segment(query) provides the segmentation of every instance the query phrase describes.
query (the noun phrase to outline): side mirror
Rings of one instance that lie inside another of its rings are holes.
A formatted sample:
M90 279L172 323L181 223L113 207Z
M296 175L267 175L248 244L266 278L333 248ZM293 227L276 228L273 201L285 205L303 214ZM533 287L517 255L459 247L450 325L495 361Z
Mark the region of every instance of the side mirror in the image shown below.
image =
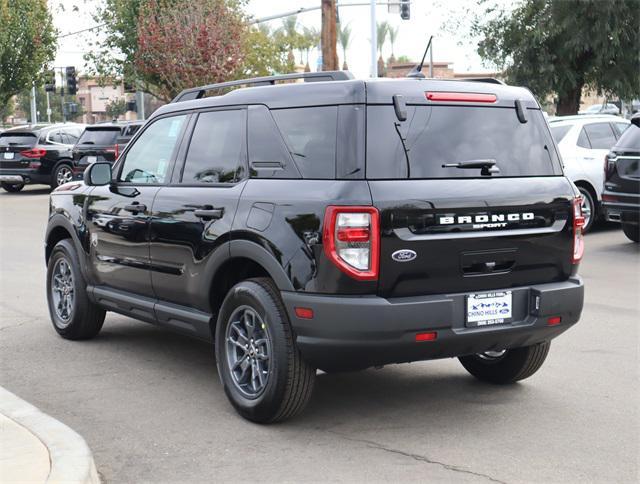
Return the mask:
M110 184L112 180L112 168L110 163L102 162L92 163L84 172L83 177L84 183L89 186L102 186Z
M407 112L406 103L402 95L397 94L392 96L395 113L397 119L402 122L407 120Z

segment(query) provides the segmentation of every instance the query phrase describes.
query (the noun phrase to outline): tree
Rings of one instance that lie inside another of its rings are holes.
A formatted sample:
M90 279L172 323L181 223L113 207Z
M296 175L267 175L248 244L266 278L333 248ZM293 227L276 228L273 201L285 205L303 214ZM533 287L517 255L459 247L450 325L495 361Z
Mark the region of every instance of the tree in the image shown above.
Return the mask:
M321 33L317 28L313 27L309 28L305 27L303 29L304 46L304 50L306 55L305 62L305 72L310 72L309 59L309 54L312 49L319 47L321 39Z
M112 119L118 119L122 115L124 115L127 111L127 105L126 101L122 98L117 98L108 102L105 106L105 111L108 116Z
M377 24L377 34L376 38L377 42L377 49L379 53L379 56L377 68L379 76L384 76L385 72L385 68L384 61L382 57L382 51L386 41L387 34L388 34L389 27L388 22L384 21Z
M241 15L231 8L230 2L223 0L202 0L198 2L183 0L162 9L157 0L150 0L140 10L138 21L138 48L135 54L135 68L143 76L153 79L159 96L165 100L169 100L185 88L224 81L237 77L242 68L245 54L243 50L245 30L245 24Z
M638 54L640 43L640 3L636 0L525 0L511 12L487 10L476 23L473 31L481 37L477 51L485 59L496 63L499 68L504 68L509 83L528 86L540 99L552 93L557 97L556 107L559 115L574 114L578 112L582 92L585 87L596 90L600 94L628 99L640 96L640 58Z
M38 119L41 121L47 121L47 110L46 93L43 87L41 86L36 88L36 110L38 113ZM62 115L62 110L59 96L58 96L53 93L50 94L50 107L52 111L51 118L51 122L61 122L63 118ZM25 89L17 95L16 102L19 110L28 115L30 112L30 99L31 89Z
M389 25L388 29L388 33L389 39L391 46L391 55L389 59L390 64L391 63L395 62L394 49L394 45L398 35L399 31L399 26L393 27Z
M288 46L275 41L273 34L266 24L260 24L250 29L248 35L244 35L244 43L243 50L245 54L239 77L245 78L249 77L266 76L291 72L295 64L288 59Z
M37 83L41 80L44 72L45 65L52 60L55 54L56 40L56 32L53 26L51 14L48 10L46 0L0 0L0 110L4 111L11 97L23 90L31 87L33 80Z
M351 39L351 28L349 24L348 24L343 27L339 25L338 35L338 39L343 50L343 70L348 70L347 60L346 55L346 50L348 49Z

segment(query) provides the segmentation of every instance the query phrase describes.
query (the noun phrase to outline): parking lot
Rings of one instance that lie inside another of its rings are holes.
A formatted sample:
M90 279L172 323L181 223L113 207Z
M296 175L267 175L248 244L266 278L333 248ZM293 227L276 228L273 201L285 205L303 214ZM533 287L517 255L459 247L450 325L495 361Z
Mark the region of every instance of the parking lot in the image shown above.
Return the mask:
M477 383L455 359L400 365L362 372L319 376L314 397L306 412L296 419L274 426L253 425L235 414L220 386L211 347L155 327L110 313L101 334L93 341L75 342L60 339L51 326L46 308L43 239L46 224L48 190L31 186L15 195L0 190L0 384L73 428L89 442L103 482L290 481L392 482L405 481L491 482L637 482L639 475L640 435L639 340L640 252L615 225L600 227L586 237L586 253L580 270L586 284L586 300L581 322L552 343L550 355L542 369L527 381L507 388Z

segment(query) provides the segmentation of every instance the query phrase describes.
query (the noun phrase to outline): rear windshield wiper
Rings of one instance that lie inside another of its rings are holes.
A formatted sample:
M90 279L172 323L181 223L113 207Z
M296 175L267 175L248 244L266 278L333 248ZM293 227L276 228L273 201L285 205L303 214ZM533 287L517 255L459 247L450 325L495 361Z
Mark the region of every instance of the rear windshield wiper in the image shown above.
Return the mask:
M498 168L496 160L492 159L478 159L476 160L471 160L463 161L455 163L447 163L442 165L443 168L447 168L472 169L481 169L481 175L490 175L499 173L500 169Z

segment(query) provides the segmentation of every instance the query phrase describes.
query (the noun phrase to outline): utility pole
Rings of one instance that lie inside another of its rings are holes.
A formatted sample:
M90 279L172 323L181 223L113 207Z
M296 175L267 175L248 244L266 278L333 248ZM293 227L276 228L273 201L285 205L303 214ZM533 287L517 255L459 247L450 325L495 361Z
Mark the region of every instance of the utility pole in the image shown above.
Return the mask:
M48 91L46 91L47 109L47 121L50 125L51 121L51 117L52 111L50 105L50 92Z
M337 42L336 21L336 0L321 0L321 15L322 23L321 40L323 64L323 71L339 70L336 44Z
M35 81L32 86L30 100L31 122L33 125L37 124L37 115L36 96L36 92Z
M370 0L370 29L371 33L370 60L370 78L377 78L377 35L376 12L376 0Z

